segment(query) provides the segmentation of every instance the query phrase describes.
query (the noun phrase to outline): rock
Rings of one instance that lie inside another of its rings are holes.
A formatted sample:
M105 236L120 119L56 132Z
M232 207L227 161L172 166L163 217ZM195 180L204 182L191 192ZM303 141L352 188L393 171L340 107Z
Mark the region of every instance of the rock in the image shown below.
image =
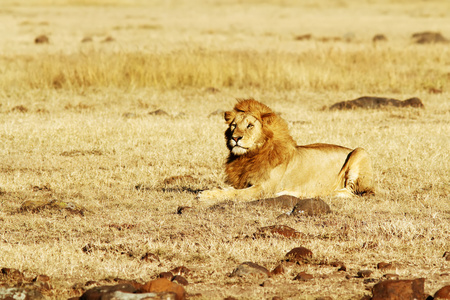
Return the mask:
M49 38L45 35L40 35L36 37L34 41L36 45L37 44L44 44L49 43Z
M116 40L112 37L110 36L109 36L107 36L102 42L106 43L107 42L112 42Z
M366 278L371 276L373 272L370 270L361 270L357 272L357 277L360 278Z
M415 33L412 35L412 39L413 39L415 43L421 44L436 43L446 43L450 41L439 32L434 32L426 31L424 32Z
M311 34L302 34L304 35L299 35L294 38L294 39L298 41L309 40L313 37L312 36Z
M446 261L450 261L450 251L445 251L443 256Z
M297 274L295 278L293 279L295 280L304 281L308 281L313 279L313 275L309 274L306 273L306 272L302 272L298 274Z
M186 286L189 284L187 280L182 276L181 275L177 275L173 277L171 281L175 282L181 285Z
M407 107L424 108L422 101L418 98L414 97L403 101L395 99L380 97L375 97L365 96L352 100L344 101L333 104L329 109L332 110L336 110L355 109L359 108L370 109L377 109L385 107Z
M285 272L285 268L281 264L277 266L271 271L271 275L277 275L284 274Z
M88 211L84 208L76 204L71 202L67 202L56 200L26 200L21 206L19 210L21 212L31 212L35 213L39 212L43 210L52 210L65 211L83 216Z
M300 238L305 237L304 233L299 232L292 228L284 225L271 225L273 226L260 227L257 232L252 235L256 238L264 238L276 236L280 236L288 238Z
M136 292L136 290L133 285L129 284L117 284L119 285L107 286L101 286L92 288L83 293L81 297L80 296L80 300L88 300L113 299L111 298L106 298L109 296L118 291L128 293L132 293Z
M392 263L381 262L377 264L377 269L382 270L393 269L393 267Z
M245 262L241 264L232 272L231 277L236 277L234 276L241 277L248 276L248 275L260 277L267 277L271 274L270 273L267 269L252 262Z
M443 299L450 299L450 285L447 285L438 290L434 295L434 299L436 300Z
M293 196L287 195L277 197L273 198L269 198L252 201L247 203L248 205L252 205L264 207L272 207L292 209L301 199Z
M167 279L163 278L160 278L155 280L147 282L148 283L144 284L140 290L140 292L146 293L153 292L159 293L162 292L174 293L176 295L175 299L178 300L184 300L186 297L186 293L184 287L176 283L172 282Z
M322 200L317 198L318 199L303 199L298 202L294 207L291 213L291 215L296 216L314 216L329 213L331 212L329 205Z
M158 109L154 111L148 113L148 115L159 116L169 116L169 114L165 111L161 109Z
M306 248L302 247L297 247L288 252L285 256L285 260L291 262L302 263L306 262L310 259L311 259L313 254L312 251Z
M22 300L30 300L45 299L45 298L39 291L31 289L23 288L8 287L4 288L0 287L0 299L11 300L19 299Z
M372 300L392 300L415 299L424 299L424 286L425 278L418 278L420 279L408 280L390 280L382 281L374 285L372 291L373 295Z
M93 40L93 38L89 36L85 37L80 41L83 43L92 42Z
M179 206L176 213L180 215L188 213L191 211L193 211L193 208L189 206Z
M372 38L372 42L376 43L377 42L382 42L387 41L387 39L385 35L383 34L377 34Z

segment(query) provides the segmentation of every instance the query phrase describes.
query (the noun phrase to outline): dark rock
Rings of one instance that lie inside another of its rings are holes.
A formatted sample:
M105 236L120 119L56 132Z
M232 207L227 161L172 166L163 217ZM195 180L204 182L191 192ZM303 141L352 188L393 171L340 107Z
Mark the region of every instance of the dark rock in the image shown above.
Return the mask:
M284 225L271 225L273 226L269 226L258 228L258 231L252 235L256 238L264 238L276 236L280 236L288 238L300 238L305 237L304 233L299 232L292 228Z
M362 278L366 278L371 276L373 272L370 270L361 270L357 272L357 277Z
M169 116L169 114L165 111L161 109L159 109L148 113L149 115L158 116Z
M395 99L380 97L375 97L365 96L352 100L344 101L333 104L329 109L332 110L336 110L355 109L359 108L370 109L377 109L385 107L407 107L424 108L422 101L418 98L414 97L403 101Z
M309 274L306 273L306 272L302 272L298 274L297 274L295 278L294 279L294 280L303 281L308 281L313 279L313 275Z
M127 284L117 284L119 285L107 286L101 286L92 288L83 293L83 294L80 298L80 300L91 300L110 299L112 298L106 298L109 296L113 296L111 295L118 291L128 293L132 293L136 292L136 290L133 285Z
M312 251L306 248L302 247L297 247L288 252L285 256L285 260L291 262L299 263L303 263L307 262L311 259L313 254Z
M40 35L36 37L34 41L36 45L37 44L44 44L49 43L49 38L45 35Z
M248 201L248 205L252 205L264 207L284 208L291 209L300 201L303 199L288 195L284 195L279 197L262 199L249 202Z
M434 32L426 31L424 32L415 33L412 35L412 39L413 39L415 43L421 44L438 43L446 43L450 41L439 32Z
M189 284L187 280L182 276L181 275L177 275L173 277L171 281L175 282L181 285L186 286Z
M446 261L450 261L450 251L445 251L443 256Z
M267 277L271 274L270 273L267 269L252 262L245 262L241 264L232 272L231 277L236 277L234 276L241 277L248 276L248 275L260 277Z
M450 285L447 285L438 290L434 295L434 299L436 300L443 299L450 299Z
M295 40L300 41L306 40L310 40L312 37L312 35L310 34L302 34L304 35L299 35L295 37Z
M376 43L377 42L382 42L387 41L387 37L383 34L377 34L372 38L372 42Z
M298 201L296 205L294 207L292 211L291 215L296 216L314 216L329 213L331 212L329 205L322 200L320 199L303 199L299 201Z
M392 263L381 262L377 264L377 269L382 270L393 269L393 267Z
M186 293L184 287L176 283L170 281L164 278L160 278L155 280L147 282L148 283L144 284L140 290L141 293L148 293L152 292L159 293L165 292L163 293L173 293L176 295L175 298L177 300L184 300L186 297Z
M424 285L425 279L420 277L419 279L409 280L390 280L382 281L373 286L372 292L373 294L372 300L392 300L415 299L424 299Z

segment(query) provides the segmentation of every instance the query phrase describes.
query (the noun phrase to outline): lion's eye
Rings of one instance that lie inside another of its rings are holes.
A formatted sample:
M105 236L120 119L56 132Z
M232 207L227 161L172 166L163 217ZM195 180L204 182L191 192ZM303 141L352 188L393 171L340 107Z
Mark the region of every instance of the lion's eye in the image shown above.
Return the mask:
M230 125L230 129L233 130L236 128L236 124L234 123Z
M248 124L247 128L250 129L254 127L254 125L252 124Z

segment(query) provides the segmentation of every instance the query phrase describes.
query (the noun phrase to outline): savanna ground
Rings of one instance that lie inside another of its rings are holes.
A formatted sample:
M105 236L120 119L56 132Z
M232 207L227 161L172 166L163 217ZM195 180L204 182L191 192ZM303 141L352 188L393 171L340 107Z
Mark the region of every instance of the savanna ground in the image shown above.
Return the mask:
M337 299L357 299L370 294L371 284L354 277L360 269L371 269L376 280L386 272L375 269L377 262L392 262L400 279L426 278L425 291L431 294L450 282L450 263L441 256L450 249L450 43L415 44L410 36L417 31L438 31L450 38L450 3L446 1L393 0L367 1L288 1L265 0L239 1L158 1L6 0L0 8L0 201L0 267L15 268L28 273L50 275L53 288L46 296L63 299L81 294L72 286L116 277L147 282L162 272L183 265L192 270L186 290L201 300L231 296L248 299L280 298L311 299L325 295ZM209 115L218 110L232 109L236 98L253 97L269 105L289 122L292 134L299 144L322 142L365 148L373 158L378 195L360 199L323 199L331 206L332 214L315 217L276 218L285 211L278 209L247 208L238 203L223 210L212 210L197 200L194 191L223 186L223 164L227 155L223 135L225 125L220 114ZM283 275L274 276L261 287L261 279L228 277L241 262L251 261L272 270L290 249L301 245L313 251L313 262L295 267ZM427 109L328 111L324 106L366 95L399 98L420 97ZM24 201L53 199L74 203L87 209L84 215L47 209L36 213L19 211ZM251 236L261 226L284 224L306 234L302 239L275 238L255 239ZM309 283L291 280L301 270L315 276ZM322 262L343 261L348 269L344 274ZM156 253L161 262L145 262L140 259L146 253ZM50 42L36 45L33 39L44 33ZM371 38L376 34L384 34L388 40L374 44ZM186 214L175 214L179 205L195 208ZM147 114L158 109L166 111L168 115ZM311 33L310 39L297 39Z

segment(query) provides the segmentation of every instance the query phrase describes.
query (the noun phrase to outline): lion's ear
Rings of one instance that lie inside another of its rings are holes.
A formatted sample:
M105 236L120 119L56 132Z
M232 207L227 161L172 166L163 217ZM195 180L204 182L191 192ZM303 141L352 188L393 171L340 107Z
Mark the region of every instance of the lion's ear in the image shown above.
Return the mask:
M234 119L235 115L234 111L226 111L224 114L224 118L227 124L228 123L232 123L230 122Z
M273 112L264 114L261 115L262 121L265 125L266 124L270 125L275 119L276 117L275 113L271 113Z

